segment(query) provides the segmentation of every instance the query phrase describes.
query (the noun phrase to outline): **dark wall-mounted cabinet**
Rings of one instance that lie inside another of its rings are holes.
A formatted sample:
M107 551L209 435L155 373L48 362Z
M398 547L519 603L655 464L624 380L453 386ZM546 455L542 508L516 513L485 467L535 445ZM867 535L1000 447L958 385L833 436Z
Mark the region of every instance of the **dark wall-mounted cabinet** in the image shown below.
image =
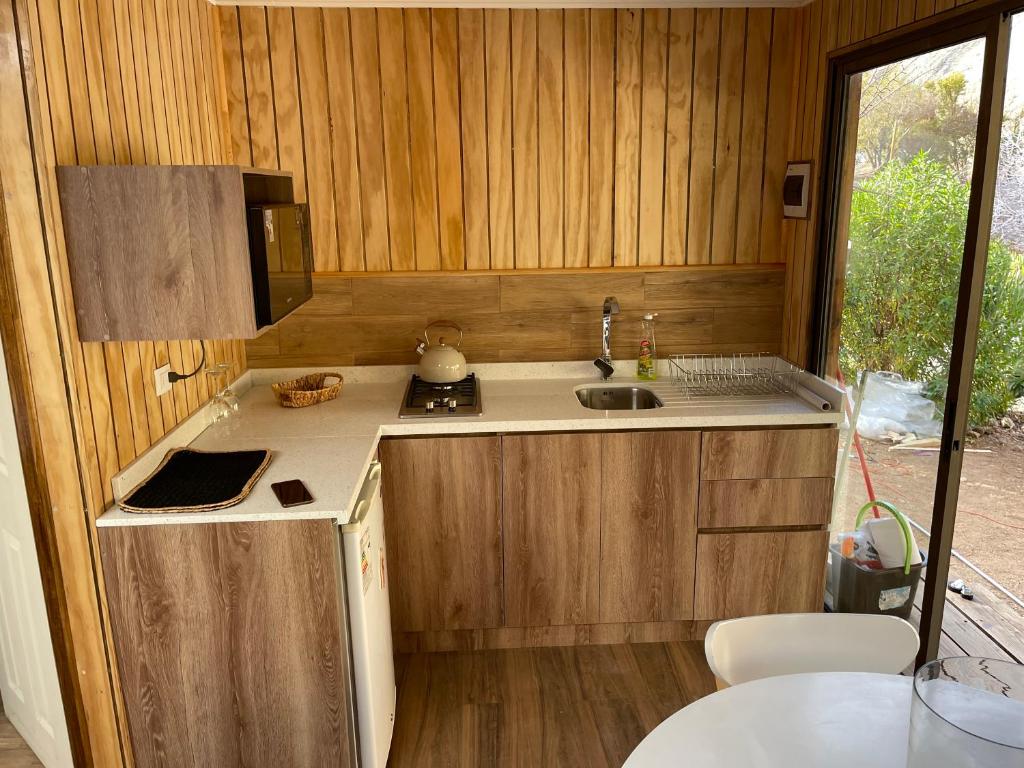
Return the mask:
M294 202L291 174L227 166L64 166L57 169L61 209L79 333L82 341L111 341L213 338L252 338L257 331L246 217L247 205Z

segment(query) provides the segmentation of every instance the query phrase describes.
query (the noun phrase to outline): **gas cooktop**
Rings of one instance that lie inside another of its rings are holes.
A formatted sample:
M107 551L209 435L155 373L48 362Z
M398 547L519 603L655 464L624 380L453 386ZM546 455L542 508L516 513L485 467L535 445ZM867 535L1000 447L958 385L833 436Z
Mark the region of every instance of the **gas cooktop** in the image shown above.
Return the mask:
M425 381L414 373L406 390L399 413L400 418L456 417L481 415L482 409L479 380L472 374L458 382L440 384Z

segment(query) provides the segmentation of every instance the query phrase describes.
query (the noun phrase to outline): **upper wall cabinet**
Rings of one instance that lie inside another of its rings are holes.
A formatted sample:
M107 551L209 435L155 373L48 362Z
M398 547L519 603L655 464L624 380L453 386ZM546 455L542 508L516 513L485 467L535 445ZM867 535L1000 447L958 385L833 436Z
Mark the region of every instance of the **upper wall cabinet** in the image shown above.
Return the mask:
M252 338L258 329L247 227L247 206L293 202L291 174L226 166L65 166L57 169L61 208L80 340L89 341Z

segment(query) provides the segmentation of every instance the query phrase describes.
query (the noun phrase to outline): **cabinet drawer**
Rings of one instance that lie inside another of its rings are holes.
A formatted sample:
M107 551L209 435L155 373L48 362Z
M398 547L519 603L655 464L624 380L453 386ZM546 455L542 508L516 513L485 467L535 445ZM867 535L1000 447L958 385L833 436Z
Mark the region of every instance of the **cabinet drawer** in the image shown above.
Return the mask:
M827 524L830 515L833 489L832 477L816 478L725 480L701 482L698 521L699 528L777 527Z
M711 620L774 613L821 611L824 588L824 573L828 536L828 531L800 531L796 532L756 532L700 534L697 540L697 577L695 599L695 620Z
M835 470L838 430L834 428L812 428L814 429L712 431L703 433L701 464L701 480L772 478L833 477Z

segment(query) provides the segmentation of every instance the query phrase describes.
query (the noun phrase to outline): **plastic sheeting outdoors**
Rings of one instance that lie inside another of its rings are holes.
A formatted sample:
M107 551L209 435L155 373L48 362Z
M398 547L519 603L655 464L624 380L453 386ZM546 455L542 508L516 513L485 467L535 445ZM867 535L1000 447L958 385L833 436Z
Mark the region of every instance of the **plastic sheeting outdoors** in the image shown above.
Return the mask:
M888 372L868 372L863 399L856 429L862 437L873 440L902 439L910 433L919 438L940 437L942 429L941 418L933 402L922 394L923 386L920 382L905 381L899 374ZM856 397L856 391L850 391L851 400Z

